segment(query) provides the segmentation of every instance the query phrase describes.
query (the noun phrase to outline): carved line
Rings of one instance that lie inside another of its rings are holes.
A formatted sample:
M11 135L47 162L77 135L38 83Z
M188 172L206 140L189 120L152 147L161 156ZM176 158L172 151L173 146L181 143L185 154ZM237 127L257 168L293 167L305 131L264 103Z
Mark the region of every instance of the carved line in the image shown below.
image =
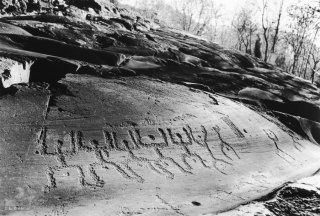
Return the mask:
M159 135L163 138L163 142L157 143L153 142L149 143L142 142L142 138L139 129L127 130L132 143L133 149L129 146L129 142L125 140L119 143L115 132L102 131L104 138L105 146L101 147L97 140L90 140L89 145L85 145L82 131L70 131L70 149L62 151L63 143L60 139L56 141L54 153L48 152L48 147L46 143L47 131L46 127L42 127L38 140L38 144L40 148L40 154L44 156L55 156L59 166L48 167L47 173L48 181L48 188L56 188L55 172L63 169L74 168L78 170L79 176L79 181L82 186L102 187L105 183L96 172L97 165L108 170L111 165L122 177L139 182L143 182L145 180L133 170L129 165L130 160L121 165L115 162L108 160L110 152L114 150L129 152L129 158L133 161L146 164L151 170L170 179L174 179L174 173L170 172L163 164L170 166L168 163L172 164L183 173L188 174L192 174L192 168L186 159L194 159L199 162L205 168L210 168L201 156L195 152L191 152L188 146L196 144L206 149L213 161L213 167L221 173L226 174L219 169L217 163L220 162L231 166L232 164L224 160L215 157L207 142L208 133L205 127L201 125L202 136L197 136L201 139L196 139L190 126L188 125L182 129L188 139L185 141L180 133L173 134L172 129L166 128L169 138L168 140L165 130L158 128ZM68 165L66 158L76 154L81 151L89 153L93 152L98 163L92 163L84 166L72 165ZM186 168L182 167L177 161L170 157L164 156L161 149L169 146L169 140L172 145L176 145L182 147L183 153L176 156L181 158L181 161L185 164ZM150 159L136 156L132 150L143 148L153 148L157 157L154 159ZM234 149L222 139L219 132L220 128L216 127L214 128L221 142L221 151L228 159L233 160L225 153L224 148L231 149L238 158L240 158ZM86 181L85 169L87 170L91 179L93 180L94 184L91 184ZM154 136L149 135L150 140L155 140Z
M163 161L163 160L167 160L174 164L182 173L188 174L192 174L191 170L190 172L190 167L188 167L188 170L185 169L178 163L172 158L171 157L167 157L163 156L162 152L159 150L161 149L155 148L155 151L159 158Z
M269 121L273 123L277 126L283 131L286 133L292 138L294 146L297 150L301 152L302 150L297 147L299 146L303 148L305 147L299 142L294 139L298 139L300 138L296 138L295 133L291 130L289 129L282 123L277 119L276 120L275 116L271 117L268 115L264 113L260 113L262 114L260 115Z
M245 138L244 134L240 131L238 127L231 121L229 117L222 117L221 119L225 122L238 138Z
M220 143L221 151L225 156L231 160L233 159L228 155L226 154L225 149L228 151L230 151L230 150L236 155L239 160L240 158L236 151L235 150L230 144L223 140L223 139L220 133L221 130L219 126L217 125L212 129L215 131L218 136L220 140Z
M272 130L268 130L264 129L263 131L265 132L269 139L273 141L276 148L278 152L277 155L289 163L290 163L290 162L280 155L279 152L284 154L291 158L291 159L296 160L295 158L294 158L290 155L284 151L278 146L278 142L279 140L277 136Z
M98 175L95 170L95 166L100 166L103 168L107 168L109 164L112 166L125 178L137 180L139 182L143 182L143 178L137 174L130 168L126 166L127 169L132 176L127 173L121 166L111 161L105 160L103 156L103 151L106 155L106 151L98 148L98 141L94 140L90 142L90 146L85 146L82 140L82 133L80 132L77 133L76 139L73 138L73 132L70 133L71 139L71 143L74 143L74 140L76 140L76 146L71 145L70 148L72 150L63 152L62 150L63 142L60 140L57 141L55 148L55 153L47 153L45 142L42 143L44 150L40 151L45 155L50 156L55 156L57 161L59 165L57 166L48 167L46 173L48 180L48 184L47 188L50 192L50 190L57 187L56 180L54 176L57 171L65 169L73 168L78 170L79 174L79 181L80 185L84 186L95 187L102 187L105 183ZM86 166L70 165L67 164L65 156L69 154L70 155L80 151L84 151L86 152L90 151L94 151L96 158L99 163L90 164ZM85 177L84 170L85 166L88 169L89 175L94 182L94 184L88 183ZM46 130L44 130L43 135L44 137L46 134Z
M229 165L233 165L232 164L222 159L216 158L213 153L209 146L208 142L207 141L208 133L206 129L203 125L201 127L203 135L203 139L202 142L196 139L190 126L188 125L187 124L188 133L188 137L190 137L193 141L194 142L200 146L205 147L207 151L208 151L210 156L213 160L213 167L218 171L223 174L227 174L226 173L219 169L217 165L218 161L219 162Z

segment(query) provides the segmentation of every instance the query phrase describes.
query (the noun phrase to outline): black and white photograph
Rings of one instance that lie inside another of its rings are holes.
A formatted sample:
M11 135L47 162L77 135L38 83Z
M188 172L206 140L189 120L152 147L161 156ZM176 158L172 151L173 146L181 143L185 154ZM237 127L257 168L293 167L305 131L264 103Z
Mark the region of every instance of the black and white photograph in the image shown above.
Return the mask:
M320 0L0 0L0 215L9 216L320 216Z

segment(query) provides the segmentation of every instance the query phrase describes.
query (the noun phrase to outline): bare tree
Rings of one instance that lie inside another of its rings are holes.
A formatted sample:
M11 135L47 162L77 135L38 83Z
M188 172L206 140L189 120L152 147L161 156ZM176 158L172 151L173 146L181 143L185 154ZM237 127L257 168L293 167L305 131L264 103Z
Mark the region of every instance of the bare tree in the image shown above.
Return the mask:
M236 32L238 40L238 49L242 51L242 47L244 47L244 51L249 54L252 54L252 46L253 36L257 30L257 24L252 21L252 11L249 10L245 8L242 8L238 14L235 17L232 23L232 25Z
M275 52L276 45L279 39L280 24L281 22L283 7L283 0L280 1L280 4L276 20L272 19L270 13L269 0L261 0L262 4L260 8L261 16L261 20L263 35L263 37L265 45L264 50L264 61L267 62L270 56L269 55L270 52L273 53Z
M182 8L181 9L182 13L181 22L180 21L182 30L186 31L190 31L191 26L192 24L193 18L195 14L194 15L193 9L195 6L195 2L191 0L184 0L181 5ZM179 9L177 7L177 14Z
M264 61L267 62L268 58L269 42L269 38L270 30L268 16L266 16L266 12L268 7L268 1L266 0L262 0L262 5L263 3L262 10L262 25L263 33L265 44Z
M307 49L305 49L306 51L305 66L303 70L304 74L303 77L306 78L307 71L308 67L310 64L310 59L312 55L314 62L312 63L315 63L315 55L314 50L317 50L317 48L315 44L316 39L319 31L320 29L318 26L317 26L315 31L313 40L311 42L308 47L308 51Z
M292 32L286 32L285 39L288 44L292 47L293 53L293 60L291 68L291 72L298 75L305 75L302 70L305 62L308 63L309 59L309 55L318 33L317 29L315 33L313 33L317 23L320 19L315 10L311 7L307 5L299 6L294 5L290 7L289 14L291 18L292 22L290 26ZM307 52L308 48L307 42L310 43L309 53ZM312 40L312 35L315 37ZM302 54L305 52L305 55ZM298 70L300 66L300 70Z
M277 19L276 24L277 22L275 29L273 37L272 44L271 52L273 53L275 52L275 48L277 43L279 39L279 38L278 34L279 36L280 25L282 14L284 1L282 0L281 0L279 10Z
M183 0L179 2L179 6L176 6L176 15L180 17L179 23L182 30L187 31L200 36L204 34L210 27L216 29L217 24L217 20L221 17L220 10L220 6L216 5L214 0Z
M197 35L201 36L202 35L207 31L210 35L210 40L214 41L215 40L216 40L217 33L218 23L222 15L221 12L221 7L218 5L213 1L208 1L202 0L202 6L201 13L199 13L198 19L197 19L200 24L194 31ZM203 15L206 13L208 15Z
M314 83L315 75L315 74L317 70L318 68L319 70L320 64L320 48L316 48L310 53L311 59L310 57L309 62L311 66L311 79L312 83Z

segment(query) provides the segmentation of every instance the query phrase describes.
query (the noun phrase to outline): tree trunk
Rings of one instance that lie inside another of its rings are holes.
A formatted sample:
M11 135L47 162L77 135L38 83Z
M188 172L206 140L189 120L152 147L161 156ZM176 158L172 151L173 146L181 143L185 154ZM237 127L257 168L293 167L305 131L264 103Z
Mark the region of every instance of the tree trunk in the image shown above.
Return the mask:
M264 28L263 31L264 29L264 35L265 45L264 60L266 63L268 60L268 52L269 48L268 33L267 35L268 28Z
M258 37L255 43L254 52L254 56L257 58L261 59L262 56L261 51L261 41L260 37Z
M276 44L278 41L278 37L280 25L281 18L282 16L283 0L281 2L281 3L280 7L277 21L277 25L275 29L275 35L274 33L273 39L271 51L273 54L275 51Z
M292 66L291 73L294 74L295 74L296 65L298 60L297 56L298 55L294 54L294 60Z

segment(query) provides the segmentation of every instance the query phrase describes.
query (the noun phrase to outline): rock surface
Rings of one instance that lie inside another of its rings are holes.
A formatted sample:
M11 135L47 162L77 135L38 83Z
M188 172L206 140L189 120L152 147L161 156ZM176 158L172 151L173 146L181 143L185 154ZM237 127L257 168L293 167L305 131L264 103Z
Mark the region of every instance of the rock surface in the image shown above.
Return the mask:
M256 202L246 205L241 206L231 211L219 214L219 216L252 216L256 215L263 216L271 216L280 215L289 216L293 215L297 216L310 215L319 215L320 211L319 205L320 203L320 192L319 187L320 177L318 173L314 176L302 179L298 181L286 184L281 188L276 190L272 193Z
M224 48L216 44L173 29L166 28L104 1L93 1L90 7L82 1L66 1L66 8L60 10L65 16L53 14L38 14L34 11L26 15L6 15L0 18L0 52L1 60L0 117L2 124L0 128L0 209L6 215L197 215L214 214L232 209L242 204L261 198L287 182L311 175L320 168L319 105L320 90L310 83L295 77L248 55ZM271 211L280 216L282 211ZM273 207L272 201L266 207Z

